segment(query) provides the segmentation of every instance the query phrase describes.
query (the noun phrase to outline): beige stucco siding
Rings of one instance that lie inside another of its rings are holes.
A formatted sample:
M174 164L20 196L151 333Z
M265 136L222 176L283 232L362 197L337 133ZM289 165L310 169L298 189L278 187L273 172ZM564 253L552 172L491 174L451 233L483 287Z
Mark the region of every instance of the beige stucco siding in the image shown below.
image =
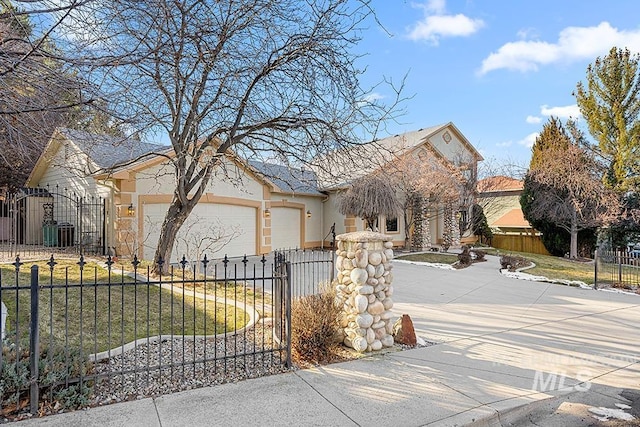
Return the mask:
M479 197L478 202L482 207L490 227L492 227L495 222L505 214L513 209L519 209L521 208L519 195L514 195L495 197L485 195L485 197Z
M38 186L46 188L48 184L50 191L56 191L56 187L60 191L66 190L79 196L109 197L110 191L108 187L98 185L92 176L87 176L88 170L97 170L98 167L94 164L73 144L63 140L59 145L58 149L52 157L50 166L45 171L37 182L30 183L31 186Z
M228 160L225 160L223 165L217 168L210 182L207 186L206 193L212 193L219 196L232 197L239 197L254 200L261 200L263 193L263 184L259 182L251 175ZM136 192L138 195L161 194L172 194L175 187L175 171L173 167L167 163L156 165L136 173Z

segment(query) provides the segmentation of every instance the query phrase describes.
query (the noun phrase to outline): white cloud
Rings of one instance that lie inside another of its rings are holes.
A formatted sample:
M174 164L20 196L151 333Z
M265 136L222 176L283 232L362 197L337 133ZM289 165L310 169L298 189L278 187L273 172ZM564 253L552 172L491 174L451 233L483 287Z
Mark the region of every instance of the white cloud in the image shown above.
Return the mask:
M381 94L376 92L373 92L365 96L363 100L367 102L373 102L377 100L380 100L385 98L385 96Z
M481 19L473 19L461 14L452 15L446 13L444 0L432 0L425 4L414 5L414 7L423 9L424 13L423 19L414 24L410 30L408 36L411 39L416 41L425 40L437 45L440 38L447 37L461 37L468 36L476 32L485 25Z
M444 13L446 9L446 0L431 0L426 3L427 4L421 5L417 4L413 6L417 7L422 8L435 14L444 14Z
M592 60L599 56L604 55L614 46L626 47L635 52L640 52L640 29L628 30L619 30L613 27L607 22L603 22L596 26L588 27L567 27L560 32L557 42L553 43L534 40L524 40L506 43L483 60L479 74L485 74L493 70L504 69L524 72L535 71L541 66L559 62L570 62L587 59ZM520 32L519 37L526 33Z
M496 143L496 146L499 147L508 147L512 145L512 141L503 141L505 142Z
M545 116L554 116L562 119L566 119L570 118L577 119L581 117L580 110L576 103L568 106L550 107L546 105L541 105L541 114Z
M520 146L521 145L531 148L535 142L536 138L540 135L536 132L528 135L523 139L517 142Z
M526 122L530 124L538 124L540 123L542 119L540 117L536 116L529 115L526 119Z

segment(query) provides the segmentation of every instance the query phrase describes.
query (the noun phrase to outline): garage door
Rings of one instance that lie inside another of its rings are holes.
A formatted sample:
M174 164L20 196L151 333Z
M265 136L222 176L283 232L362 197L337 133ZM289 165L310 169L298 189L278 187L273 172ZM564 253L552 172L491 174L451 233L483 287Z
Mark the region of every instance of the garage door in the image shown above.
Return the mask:
M221 258L225 255L231 256L256 255L256 209L252 207L207 203L201 203L196 206L187 220L180 230L174 246L171 262L176 262L181 259L183 255L189 260L196 260L206 254L209 259ZM144 204L144 224L143 243L145 259L153 259L160 233L160 229L169 204Z
M273 250L289 248L298 248L301 246L300 235L300 209L281 207L275 207L271 209L271 246Z

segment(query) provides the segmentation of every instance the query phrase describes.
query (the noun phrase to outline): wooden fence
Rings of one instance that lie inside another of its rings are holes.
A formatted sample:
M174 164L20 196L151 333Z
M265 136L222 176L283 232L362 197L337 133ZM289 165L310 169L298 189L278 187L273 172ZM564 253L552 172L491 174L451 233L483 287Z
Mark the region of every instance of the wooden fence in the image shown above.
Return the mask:
M523 233L515 234L497 234L493 233L492 246L495 248L504 250L539 254L546 255L550 255L544 246L540 236Z

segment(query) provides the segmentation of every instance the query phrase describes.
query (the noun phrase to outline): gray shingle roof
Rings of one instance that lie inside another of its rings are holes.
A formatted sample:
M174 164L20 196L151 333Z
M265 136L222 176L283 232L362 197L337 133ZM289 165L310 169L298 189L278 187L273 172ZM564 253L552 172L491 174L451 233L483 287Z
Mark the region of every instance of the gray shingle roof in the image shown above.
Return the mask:
M318 189L316 174L310 170L306 170L294 169L287 166L256 161L249 161L250 165L268 180L274 184L284 192L301 193L315 195L324 195Z
M326 190L344 187L354 180L367 175L381 168L388 163L426 141L429 136L448 125L448 123L438 125L380 139L366 143L352 146L341 150L329 153L321 159L316 160L316 164L322 164L324 167L315 167L318 177L319 187Z
M138 140L107 135L99 135L77 130L62 128L57 129L64 136L74 143L86 154L101 168L109 169L121 164L128 162L146 154L153 152L161 152L165 151L170 147L161 145L144 142Z

